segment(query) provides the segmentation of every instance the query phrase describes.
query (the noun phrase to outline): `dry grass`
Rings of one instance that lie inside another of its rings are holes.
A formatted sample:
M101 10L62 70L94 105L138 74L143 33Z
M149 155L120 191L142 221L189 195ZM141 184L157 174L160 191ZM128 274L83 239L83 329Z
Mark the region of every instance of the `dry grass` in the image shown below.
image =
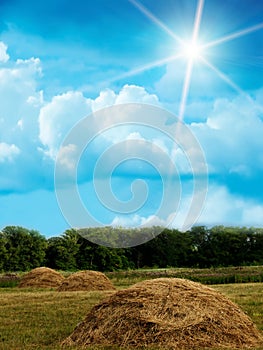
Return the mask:
M0 291L0 350L61 350L60 342L71 334L77 324L82 321L93 306L109 295L109 292L70 292L58 293L55 291L32 289L1 288ZM216 289L225 294L245 310L263 333L263 313L263 284L257 283L258 284L215 285ZM105 350L114 349L119 350L120 348L116 346L112 347L103 347L91 346L89 350ZM253 348L253 350L263 350L263 347ZM77 346L69 349L82 349ZM151 346L151 350L156 349ZM122 284L122 280L118 287Z
M97 291L110 290L114 290L115 288L112 283L106 275L100 272L94 271L81 271L74 273L65 279L63 281L60 285L57 290L61 292L62 291Z
M27 273L22 277L18 286L20 288L56 288L61 284L64 279L64 277L58 272L52 269L44 267L40 267L34 269Z
M141 282L125 290L119 291L97 305L89 312L84 321L79 324L71 335L62 344L67 345L76 345L89 346L93 344L106 346L113 345L137 347L148 346L157 346L163 349L194 349L219 347L224 348L228 347L233 349L254 347L263 344L263 337L246 314L236 305L215 290L189 280L173 278L160 278Z

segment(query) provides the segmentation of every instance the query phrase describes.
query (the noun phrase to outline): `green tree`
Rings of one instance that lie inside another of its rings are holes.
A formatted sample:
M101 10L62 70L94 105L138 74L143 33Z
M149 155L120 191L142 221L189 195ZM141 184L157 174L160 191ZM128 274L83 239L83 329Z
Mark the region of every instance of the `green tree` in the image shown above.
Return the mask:
M0 271L3 271L4 269L5 263L7 259L6 241L6 240L2 232L0 232Z
M50 267L55 269L68 270L73 270L73 271L77 269L77 256L79 252L79 245L78 241L79 239L79 235L77 231L73 229L65 231L61 237L53 237L48 240L48 245L46 253L46 265Z
M116 248L111 248L103 246L98 245L81 236L79 238L79 252L77 258L77 265L79 269L87 269L103 271L110 271L129 268L130 266L128 258L124 249Z
M3 238L5 243L4 245L6 252L5 256L6 258L4 262L3 267L5 271L25 271L43 265L45 257L45 253L47 245L45 237L41 235L38 231L33 230L29 230L25 228L18 226L7 226L2 230Z

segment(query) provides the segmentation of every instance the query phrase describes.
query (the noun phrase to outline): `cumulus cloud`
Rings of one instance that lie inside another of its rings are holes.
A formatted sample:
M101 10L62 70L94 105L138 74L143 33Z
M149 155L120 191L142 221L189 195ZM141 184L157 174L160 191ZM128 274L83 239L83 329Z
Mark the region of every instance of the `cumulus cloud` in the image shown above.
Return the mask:
M124 85L119 94L117 95L116 99L115 104L131 103L132 102L139 103L143 103L155 105L159 105L159 101L157 96L154 94L150 94L146 91L144 87L132 85Z
M140 226L142 222L142 218L138 215L133 215L128 217L126 216L117 216L112 220L113 221L109 224L115 227L135 227Z
M165 220L160 219L158 216L152 215L146 217L135 214L136 215L122 216L116 216L113 220L110 225L114 226L115 227L137 227L142 226L147 227L158 226L162 226L164 227L166 223Z
M115 104L116 100L116 96L115 92L110 89L106 89L106 90L101 91L98 97L91 101L92 111L96 111L103 108L110 106Z
M7 161L11 162L15 157L16 156L20 153L20 150L16 145L12 144L11 145L3 142L1 143L0 144L0 163Z
M196 61L191 76L191 95L195 97L195 102L197 101L210 99L214 100L215 96L222 96L233 93L233 88L231 87L216 74L213 70L199 62L199 65ZM165 74L155 84L156 91L161 100L165 100L174 103L174 101L179 102L181 98L185 76L187 69L187 60L177 60L167 64ZM190 118L191 117L190 112L194 113L193 118L195 118L195 110L190 109L186 111Z
M49 101L45 100L45 93L38 88L38 82L43 76L41 62L37 57L24 60L19 60L0 66L0 161L2 168L8 163L19 165L10 177L19 175L22 181L32 177L24 174L34 174L34 178L40 175L40 170L51 182L53 178L53 170L55 157L62 141L75 124L93 112L97 113L105 107L127 103L144 103L154 105L161 105L158 95L150 93L142 86L124 85L118 92L111 89L102 90L96 98L91 99L79 91L68 91L52 97ZM246 177L251 185L255 176L262 177L263 165L263 158L261 150L263 149L263 107L263 90L255 91L253 100L240 96L233 98L218 98L207 110L200 101L197 109L208 112L207 119L202 118L188 125L196 136L204 151L208 164L210 175L215 183L210 185L205 208L198 222L210 224L239 222L243 225L259 223L258 217L262 217L262 201L256 201L252 194L245 196L241 185L235 191L231 191L231 185L227 178L234 175L238 176L236 183ZM95 141L95 147L91 148L93 160L85 165L85 172L87 167L95 164L96 160L108 147L124 141L123 147L127 147L127 154L139 151L139 147L149 141L157 147L144 148L143 156L147 160L149 153L154 157L161 170L165 170L161 160L163 152L173 159L180 174L189 173L189 163L180 147L176 147L153 131L148 132L134 125L120 128L112 128ZM76 165L77 144L66 145L60 154L60 161L70 173ZM120 176L141 175L146 171L146 176L152 176L151 167L141 166L135 162L127 164L114 173ZM130 216L128 224L146 224L151 218L161 225L163 218L143 213L139 216ZM186 194L183 198L174 224L179 224L188 210L190 197ZM0 42L0 62L6 62L8 58L6 45ZM106 113L98 118L99 128L103 128L105 121L113 116ZM127 218L117 217L111 223L122 225ZM88 125L91 130L95 125ZM192 155L196 150L189 150ZM39 186L36 179L34 186ZM110 161L114 161L115 153Z
M262 227L263 209L263 204L255 203L249 203L248 205L244 206L244 209L242 215L242 219L243 225L250 226L258 227Z
M83 118L87 116L92 112L95 112L103 108L114 105L125 103L147 103L156 105L159 103L156 95L150 94L143 88L135 85L125 85L118 94L109 89L102 91L98 97L93 100L85 97L81 92L76 91L72 91L53 97L51 101L41 108L39 115L39 136L40 140L45 147L45 153L49 155L51 158L55 159L59 147L64 138L74 125ZM109 132L107 138L113 140L120 134L118 130L116 135L114 130ZM102 119L101 117L99 121L101 129L103 127L103 118L111 118L111 115L105 111ZM129 133L129 128L123 133L127 136ZM102 116L102 111L99 115Z
M4 44L6 43L0 42L0 62L4 63L8 61L9 59L9 55L7 53L7 45Z
M74 144L69 144L69 145L62 147L59 153L59 155L57 161L58 162L69 171L72 172L73 172L77 165L76 162L77 158L76 160L77 146Z
M101 91L98 97L91 101L92 110L93 112L103 108L117 104L130 103L143 103L155 105L160 105L157 95L148 93L144 87L133 85L129 85L127 84L123 86L118 94L112 90L108 89Z
M4 142L13 142L13 139L20 142L23 137L27 143L36 138L38 126L37 119L39 111L39 107L43 102L43 93L37 90L37 80L41 73L41 64L39 59L32 58L28 60L19 60L6 67L0 67L0 103L1 107L0 114L1 123L0 136ZM23 128L23 134L20 133Z
M91 111L91 100L84 97L81 92L69 91L69 92L53 97L52 101L41 108L39 115L39 136L40 140L45 147L45 151L51 158L55 159L58 149L66 135L77 122L88 115Z
M228 225L251 226L262 226L263 208L263 204L252 199L246 199L241 195L232 194L226 186L221 186L213 183L210 187L204 209L199 219L198 218L198 223L212 226L220 224Z
M44 165L42 157L38 150L39 143L38 134L38 117L40 108L44 102L43 93L38 87L38 82L42 75L41 62L37 57L24 60L11 61L6 65L0 66L0 117L1 165L0 172L6 176L1 178L0 191L8 192L13 191L22 191L35 189L42 183L44 174L50 173ZM50 183L50 179L46 179L46 184Z
M223 173L227 174L232 173L237 173L241 175L252 175L255 170L263 170L263 160L261 152L258 151L263 149L263 140L262 136L263 132L262 107L255 101L240 96L232 100L224 99L216 100L212 111L206 122L200 123L192 123L191 127L202 146L205 152L211 174L214 173Z
M199 225L213 226L223 224L227 226L236 225L241 226L262 226L263 209L263 205L252 200L248 201L241 196L237 196L230 193L226 186L221 186L214 184L212 184L209 189L203 210L200 217L196 217L194 224ZM191 195L187 193L182 196L180 205L177 212L173 212L166 220L153 214L146 217L138 214L123 216L116 216L111 224L115 226L120 226L137 227L142 225L147 226L147 222L151 225L161 226L173 228L182 229L189 210L189 204L191 200Z

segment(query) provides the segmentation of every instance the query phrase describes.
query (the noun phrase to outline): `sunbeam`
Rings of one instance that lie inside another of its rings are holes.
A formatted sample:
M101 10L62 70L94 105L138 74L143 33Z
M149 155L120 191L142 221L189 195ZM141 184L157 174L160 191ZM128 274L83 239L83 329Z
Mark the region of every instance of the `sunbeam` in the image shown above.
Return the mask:
M180 43L182 44L183 42L183 40L171 30L162 22L147 9L142 4L135 0L129 0L129 2L133 4L136 7L144 14L145 14L147 18L151 20L152 22L156 24L163 30L168 34L174 39Z
M262 29L263 29L263 22L248 28L233 33L222 37L220 38L205 44L201 47L204 49L210 48L218 45L232 40L243 36L259 30Z
M203 9L204 5L204 0L199 0L197 8L196 13L195 19L193 32L192 39L193 42L196 43L198 36L201 22Z
M178 114L179 119L183 121L185 112L191 82L192 72L194 67L194 63L197 59L199 61L216 73L216 75L231 87L236 92L244 96L251 101L251 97L236 84L225 74L216 67L204 57L204 51L209 48L213 47L244 36L259 30L263 29L263 22L259 23L255 25L229 34L207 43L198 43L200 27L201 26L203 10L205 5L205 0L198 0L193 27L192 36L190 40L183 39L166 26L166 25L137 0L128 0L132 4L152 22L164 31L176 41L179 45L178 47L179 53L160 60L155 61L132 70L126 73L124 73L110 80L112 82L144 72L155 67L161 66L178 59L184 59L187 63L184 78Z
M253 102L252 98L243 90L236 84L227 76L217 68L208 61L203 57L201 59L203 63L209 67L211 69L224 81L237 92L242 95L246 97L250 102Z
M167 63L174 61L182 57L182 55L184 54L180 53L177 55L173 55L160 60L155 61L142 66L135 69L122 74L109 80L109 82L112 82L120 80L127 77L133 76L137 74L142 73L148 70L153 68L162 66Z
M186 102L188 95L190 85L191 75L192 75L193 61L192 59L189 59L187 66L184 82L183 88L180 105L179 108L179 112L178 117L181 122L183 120L186 104Z
M183 120L184 116L185 108L189 90L190 86L192 72L195 55L191 55L188 58L187 68L185 76L183 88L180 105L179 110L179 120ZM191 44L193 47L198 46L197 42L199 31L202 16L202 12L204 4L204 0L199 0L197 7L194 24L192 37Z

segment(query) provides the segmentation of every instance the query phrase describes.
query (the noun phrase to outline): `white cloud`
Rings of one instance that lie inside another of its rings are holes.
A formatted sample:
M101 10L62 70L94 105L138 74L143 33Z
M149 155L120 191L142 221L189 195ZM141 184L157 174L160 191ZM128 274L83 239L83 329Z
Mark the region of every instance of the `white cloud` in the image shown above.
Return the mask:
M242 197L242 194L238 195L231 194L226 186L214 185L210 186L205 204L204 209L197 223L203 224L211 226L222 224L227 225L250 226L262 226L263 210L263 204L257 203L256 201Z
M49 175L45 180L48 187L51 179L50 165L46 168L42 160L43 155L38 152L39 141L38 136L38 118L40 106L43 104L43 92L38 90L38 81L41 76L41 62L37 57L24 60L19 59L15 62L11 60L7 65L0 66L0 101L1 111L0 120L1 126L0 130L1 150L1 174L5 175L1 178L0 191L20 191L31 190L43 182L43 177L47 174Z
M59 147L65 136L78 121L90 114L91 110L91 100L85 98L81 92L70 91L61 95L53 97L52 101L41 108L39 116L39 137L42 143L47 148L46 152L51 158L55 158Z
M263 204L250 204L246 207L244 208L242 216L242 222L247 226L262 227L263 215Z
M115 227L136 227L141 225L142 219L139 215L133 215L131 216L116 216L110 224L111 225Z
M193 225L204 225L209 226L222 225L229 226L233 225L238 226L248 226L262 227L263 205L250 200L246 200L240 196L236 196L230 193L225 186L211 185L207 196L203 210L199 218L197 218ZM142 225L147 226L147 225L166 226L173 228L182 229L190 207L191 197L188 193L182 195L180 206L177 212L171 213L167 220L162 219L155 215L154 214L147 217L141 216L136 214L128 216L116 216L111 224L115 226L120 226L137 227Z
M9 188L33 188L24 183L27 177L31 183L34 176L34 186L39 186L38 180L44 173L46 183L52 181L53 173L54 159L63 139L77 122L91 113L109 106L126 103L144 103L154 105L161 105L158 96L147 91L143 86L125 85L117 92L110 89L101 91L98 97L93 99L88 98L78 91L69 91L53 97L49 102L44 100L45 93L38 88L38 80L42 78L41 60L32 57L26 60L19 59L15 62L10 61L7 65L0 65L0 104L1 108L0 123L0 160L2 174L6 163L10 163L5 176L11 182ZM193 114L198 108L198 123L192 123L190 126L203 148L208 162L210 173L223 174L224 183L210 184L205 207L197 223L211 225L219 224L262 225L263 205L260 201L242 197L242 187L239 195L233 195L226 179L229 174L233 174L248 178L257 175L262 175L263 167L263 117L263 89L254 93L255 97L253 101L240 96L233 99L217 99L212 106L206 102L193 103L186 108ZM172 146L172 142L168 142L153 131L147 132L142 128L125 125L121 128L113 128L104 134L104 138L98 138L97 143L91 150L93 159L88 159L89 163L85 163L85 171L106 148L119 142L127 141L121 145L127 148L127 154L139 154L141 145L143 159L148 160L151 155L161 171L167 171L167 167L162 162L162 152L169 155L175 162L180 174L189 172L189 164L181 149ZM150 215L142 213L127 217L118 216L112 221L113 225L128 225L132 226L152 224L161 225L165 222L155 214ZM70 173L76 167L77 146L72 143L62 149L59 160ZM183 224L188 211L191 198L188 193L183 193L182 201L173 224L177 227ZM137 167L137 163L127 164L122 167L119 174L136 174L153 175L150 167ZM6 62L9 58L6 45L0 42L0 62ZM103 123L112 117L108 112L98 118L97 125L89 125L90 129L99 124L99 130L103 129ZM164 96L170 85L164 80L159 85ZM176 100L174 93L174 82L171 78L171 97ZM129 115L124 113L120 118L124 125ZM36 151L41 142L42 150L48 157L43 158L43 153ZM146 140L159 147L145 147ZM178 78L182 77L177 69L174 73ZM207 119L202 118L203 114L207 114ZM114 162L116 154L110 160ZM172 65L167 68L172 70L174 66ZM182 179L183 186L187 180ZM164 79L170 79L168 75ZM123 181L127 180L123 175ZM183 82L178 79L177 83Z
M37 92L33 95L28 97L26 102L30 105L34 106L35 107L41 107L43 104L44 103L43 90L42 90L38 92Z
M210 185L205 204L203 211L198 221L207 225L217 225L221 223L225 223L226 225L230 225L237 221L241 223L242 213L245 207L245 203L243 199L230 194L226 186Z
M144 87L142 87L134 85L124 85L116 99L115 104L132 103L143 103L155 105L159 105L159 101L157 96L154 94L150 94L146 91Z
M14 158L16 156L20 153L20 150L16 145L12 144L11 145L6 143L2 143L4 142L0 143L0 163L7 161L11 162Z
M107 89L102 91L101 91L99 96L94 100L91 102L92 110L92 111L96 111L103 108L110 106L115 104L116 99L116 95L113 90Z
M4 44L6 43L0 42L0 62L3 62L4 63L8 61L9 59L9 55L7 53L7 45Z
M237 173L245 176L252 175L255 170L263 170L263 161L262 152L258 151L263 149L263 122L261 118L262 108L259 104L252 100L246 99L243 95L232 100L224 99L219 99L215 101L213 110L205 123L192 123L191 128L197 137L203 148L209 165L210 173L226 173Z
M133 214L135 215L123 216L116 216L113 220L110 225L114 226L115 227L121 227L119 226L126 227L137 227L142 226L146 227L159 226L165 226L165 221L154 215L151 215L147 217L141 216L137 214Z
M70 91L61 95L54 96L51 102L42 107L39 114L39 139L46 148L45 153L54 159L60 145L67 133L71 130L74 125L84 117L88 116L91 112L95 112L106 107L122 103L145 103L158 104L158 98L154 95L148 93L144 88L133 85L131 86L125 85L118 94L109 89L102 91L98 97L94 100L85 98L81 92L75 91ZM130 133L130 129L128 126L120 135L120 130L111 129L104 138L108 140L125 139ZM109 118L111 118L111 114L106 111L104 113L100 112L99 117L100 129L103 129L103 121L105 121ZM33 101L31 97L29 101Z
M70 145L65 146L60 149L59 155L57 160L61 166L65 167L66 169L73 172L77 165L76 163L77 159L76 155L77 151L77 146L73 144L68 144Z
M20 76L22 72L22 74L25 75L25 72L27 76L31 75L33 73L37 72L40 76L42 73L42 71L41 62L39 58L31 57L31 58L23 60L24 59L17 59L16 64L17 69L14 74L18 74L16 75Z
M1 117L2 122L1 125L0 134L1 140L8 143L17 142L21 143L23 141L20 139L24 137L23 144L27 143L29 145L33 140L37 140L36 136L38 127L37 119L39 111L39 107L43 102L43 93L37 90L37 80L41 71L41 64L39 59L32 58L28 60L19 60L16 62L9 65L8 68L0 68L0 95ZM28 103L34 99L35 103Z
M101 91L98 97L91 101L92 111L94 112L100 109L110 106L118 104L129 103L143 103L155 105L159 105L158 97L154 94L149 94L144 87L133 85L129 85L125 84L117 95L112 89L108 89Z
M126 140L144 140L144 139L140 133L138 132L134 132L130 133L127 137Z
M155 215L151 215L145 218L146 217L143 217L141 219L141 225L144 226L161 226L165 227L165 226L167 222L164 220L159 218L159 217Z

